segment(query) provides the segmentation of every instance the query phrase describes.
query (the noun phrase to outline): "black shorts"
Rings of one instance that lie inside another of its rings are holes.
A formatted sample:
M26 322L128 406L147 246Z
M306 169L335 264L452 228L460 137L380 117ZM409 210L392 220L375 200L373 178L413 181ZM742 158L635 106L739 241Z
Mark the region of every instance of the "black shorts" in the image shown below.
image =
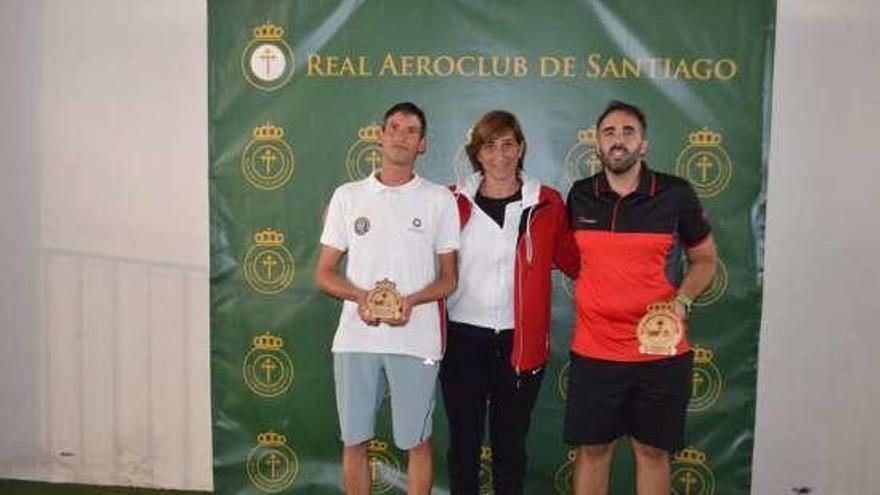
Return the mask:
M599 360L572 353L564 429L564 441L572 446L606 444L623 435L628 435L645 444L671 452L684 447L684 426L687 404L691 394L693 353L689 352L682 355L653 361L633 363Z

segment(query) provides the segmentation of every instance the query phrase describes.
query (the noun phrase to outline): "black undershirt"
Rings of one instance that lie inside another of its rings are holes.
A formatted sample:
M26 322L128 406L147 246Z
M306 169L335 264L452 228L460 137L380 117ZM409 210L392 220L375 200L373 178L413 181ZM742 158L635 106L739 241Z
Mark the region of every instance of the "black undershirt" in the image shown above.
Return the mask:
M484 196L478 191L475 198L476 204L491 218L501 227L503 228L506 207L509 203L522 200L521 187L512 195L508 197L499 199L493 198L488 198Z

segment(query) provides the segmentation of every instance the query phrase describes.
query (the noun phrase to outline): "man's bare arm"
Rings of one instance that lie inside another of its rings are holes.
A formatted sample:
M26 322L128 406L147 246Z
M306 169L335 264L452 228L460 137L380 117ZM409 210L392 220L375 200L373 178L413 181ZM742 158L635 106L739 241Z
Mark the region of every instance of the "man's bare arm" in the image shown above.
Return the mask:
M709 286L715 276L718 260L716 246L713 238L710 233L707 238L695 246L686 249L686 255L690 266L677 292L693 301ZM680 303L676 303L675 308L676 312L682 317L686 315L685 307Z

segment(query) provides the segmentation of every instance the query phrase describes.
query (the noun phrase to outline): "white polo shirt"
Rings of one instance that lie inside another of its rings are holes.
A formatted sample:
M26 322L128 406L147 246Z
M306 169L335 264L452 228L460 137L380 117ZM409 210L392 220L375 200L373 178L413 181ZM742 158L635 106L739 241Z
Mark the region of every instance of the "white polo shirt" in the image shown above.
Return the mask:
M360 181L347 183L337 188L330 202L320 243L347 253L346 276L355 286L369 290L379 281L386 278L394 282L402 296L414 293L436 280L439 273L438 255L459 249L459 222L454 197L448 189L417 176L405 184L393 187L386 186L372 175ZM356 303L345 300L332 347L332 352L356 352L402 354L437 360L442 357L441 309L437 301L414 306L407 326L395 327L384 324L374 327L367 326L359 317Z

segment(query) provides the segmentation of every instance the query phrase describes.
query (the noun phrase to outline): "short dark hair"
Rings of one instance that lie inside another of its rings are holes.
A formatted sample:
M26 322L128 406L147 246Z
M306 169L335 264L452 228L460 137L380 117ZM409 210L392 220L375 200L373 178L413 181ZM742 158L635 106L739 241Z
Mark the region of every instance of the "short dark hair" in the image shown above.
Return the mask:
M642 110L638 107L632 104L617 100L611 100L607 105L603 112L599 116L596 121L596 128L597 132L601 132L601 122L611 113L617 111L621 111L637 118L641 126L643 135L647 135L647 123L646 118Z
M421 137L426 136L427 122L425 114L423 110L415 104L407 101L408 102L401 102L394 105L387 110L383 118L383 130L389 117L397 113L401 113L410 115L414 115L419 119L421 126Z
M512 113L502 110L492 110L481 117L471 130L470 140L465 147L468 157L475 171L482 172L482 166L477 159L477 155L481 147L490 140L507 131L512 131L518 144L522 146L522 152L518 164L518 170L522 170L527 146L523 132L517 119Z

